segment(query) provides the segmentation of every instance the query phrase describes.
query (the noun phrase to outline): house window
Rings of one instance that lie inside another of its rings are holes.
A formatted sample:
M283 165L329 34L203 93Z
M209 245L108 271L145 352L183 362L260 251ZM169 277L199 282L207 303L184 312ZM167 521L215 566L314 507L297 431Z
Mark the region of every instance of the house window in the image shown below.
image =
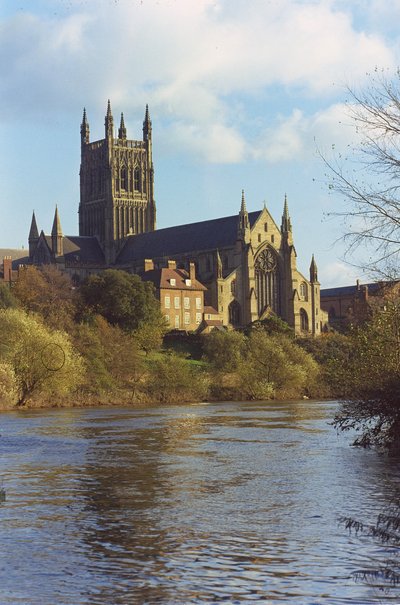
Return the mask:
M165 308L170 308L170 296L165 296L165 300L164 304Z
M166 313L165 318L166 321L169 325L170 321L170 316L167 314Z
M262 237L261 239L261 234L258 234L258 242L262 242L261 241Z
M184 297L184 307L185 309L189 309L190 307L190 298L188 297Z
M201 313L196 313L196 324L200 324L201 323L202 315Z
M264 223L264 231L267 232L268 230L268 223L266 223L268 222Z
M180 298L178 297L174 297L174 305L175 309L179 309L180 307Z
M189 312L185 312L184 316L184 320L185 324L186 325L190 324L190 314Z
M271 243L274 243L274 236L272 233L271 238Z
M196 309L201 309L202 307L201 301L201 297L196 297Z
M175 278L171 278L170 281L170 285L172 286L176 286L176 280Z
M189 287L190 287L192 283L191 280L192 279L185 279L185 285Z
M180 320L179 315L176 315L175 318L175 328L178 329L179 329L180 325Z

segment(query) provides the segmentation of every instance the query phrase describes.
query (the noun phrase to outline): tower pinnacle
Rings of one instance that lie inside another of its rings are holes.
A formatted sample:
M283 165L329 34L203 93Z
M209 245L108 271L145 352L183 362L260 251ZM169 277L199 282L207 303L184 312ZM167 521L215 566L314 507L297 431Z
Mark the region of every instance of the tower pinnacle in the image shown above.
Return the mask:
M110 100L108 100L106 117L105 118L105 134L106 138L113 138L113 116L112 116Z
M283 233L287 232L291 232L292 230L291 220L289 215L287 197L286 193L285 192L284 206L282 218L281 231Z
M126 139L127 137L126 128L124 122L124 117L122 112L121 114L121 118L120 125L118 133L118 138L121 139Z

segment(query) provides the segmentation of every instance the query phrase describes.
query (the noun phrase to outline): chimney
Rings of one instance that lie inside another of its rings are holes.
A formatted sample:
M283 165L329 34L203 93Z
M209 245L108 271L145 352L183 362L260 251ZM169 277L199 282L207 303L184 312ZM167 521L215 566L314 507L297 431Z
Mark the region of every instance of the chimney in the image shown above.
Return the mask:
M172 269L175 270L176 268L176 261L174 260L168 260L168 269Z
M150 271L154 269L154 263L152 259L145 259L144 262L144 270L145 272Z
M195 264L194 262L190 262L189 265L189 276L190 280L194 281L196 277L196 271Z
M3 269L4 281L8 283L9 284L11 284L12 280L12 257L10 256L5 256L3 259Z

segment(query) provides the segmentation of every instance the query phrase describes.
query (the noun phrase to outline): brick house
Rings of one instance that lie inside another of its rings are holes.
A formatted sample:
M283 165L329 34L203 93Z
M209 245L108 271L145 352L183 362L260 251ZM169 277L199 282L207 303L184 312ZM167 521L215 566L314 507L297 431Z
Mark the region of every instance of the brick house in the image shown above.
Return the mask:
M144 272L141 276L144 281L151 281L155 287L155 293L160 302L161 311L168 323L170 328L179 330L192 331L197 330L203 321L204 309L204 294L206 287L196 279L195 268L195 263L189 263L189 271L177 268L176 261L168 260L167 267L155 269L154 264L152 260L146 259L144 265Z

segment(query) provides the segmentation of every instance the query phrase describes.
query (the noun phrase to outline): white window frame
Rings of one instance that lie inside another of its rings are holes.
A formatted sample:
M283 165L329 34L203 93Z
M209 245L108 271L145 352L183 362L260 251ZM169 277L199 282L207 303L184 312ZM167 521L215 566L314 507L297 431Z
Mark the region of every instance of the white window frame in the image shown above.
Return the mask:
M184 315L184 321L185 325L189 325L190 323L190 312L185 312Z
M175 296L174 299L174 307L175 309L179 309L180 307L180 298L179 296Z
M180 317L179 315L175 315L175 328L178 329L180 328Z
M170 309L170 305L171 301L170 296L165 296L164 301L164 305L166 309Z
M184 299L184 308L186 309L190 309L190 298L185 296Z
M196 309L200 309L202 308L201 297L196 297Z
M196 324L200 324L202 320L202 313L196 313Z

